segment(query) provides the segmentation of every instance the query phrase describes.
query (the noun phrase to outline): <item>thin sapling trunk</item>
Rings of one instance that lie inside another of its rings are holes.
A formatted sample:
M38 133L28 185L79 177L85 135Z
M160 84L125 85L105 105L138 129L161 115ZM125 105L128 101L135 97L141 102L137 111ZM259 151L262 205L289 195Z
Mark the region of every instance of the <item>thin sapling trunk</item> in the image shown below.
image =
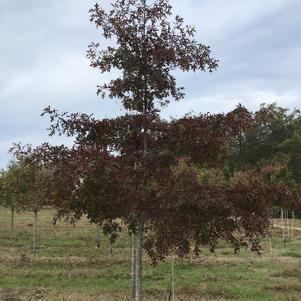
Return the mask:
M15 212L15 208L13 207L11 207L11 231L13 234L14 230L14 222Z
M292 238L294 238L294 223L295 215L295 211L292 211Z
M282 233L282 237L283 245L285 245L285 232L284 217L284 209L281 209L281 217Z
M110 238L109 243L109 251L108 252L109 254L108 255L110 263L112 259L113 248L113 244Z
M136 288L136 236L134 232L131 234L132 242L132 252L131 257L132 255L132 264L131 269L132 269L131 273L132 277L132 297L135 298Z
M175 301L175 275L174 271L175 263L175 256L174 252L172 252L171 261L171 300L174 301Z
M142 265L143 245L144 227L144 223L142 218L139 218L138 223L137 229L136 244L136 258L135 271L136 275L135 288L136 289L135 294L135 301L142 301Z
M34 213L34 217L33 232L33 253L36 254L36 234L37 230L36 232L37 228L37 210L35 210Z
M290 211L286 210L286 223L287 237L289 240L290 234L289 219L289 212Z
M99 225L97 225L96 232L96 249L99 250L100 246L100 230Z

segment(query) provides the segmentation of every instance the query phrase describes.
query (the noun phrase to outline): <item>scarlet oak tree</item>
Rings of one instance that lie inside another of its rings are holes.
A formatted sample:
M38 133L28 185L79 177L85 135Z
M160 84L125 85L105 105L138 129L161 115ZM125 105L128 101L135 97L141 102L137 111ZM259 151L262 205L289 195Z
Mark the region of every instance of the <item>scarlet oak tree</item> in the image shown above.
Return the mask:
M183 88L177 87L175 78L171 72L176 69L186 71L207 70L211 71L217 68L217 61L211 58L209 47L199 43L194 39L195 29L185 25L183 19L177 15L174 19L168 0L158 0L149 5L143 0L118 0L113 3L111 11L106 11L97 4L90 11L90 21L95 23L96 27L101 30L102 37L114 42L106 48L101 48L99 43L91 43L87 55L91 62L91 66L97 68L104 73L116 69L121 71L121 76L98 87L97 93L102 95L121 99L124 109L135 112L138 123L134 123L136 134L143 137L141 145L135 147L138 154L136 161L132 161L134 153L130 153L131 147L127 150L129 155L126 160L136 162L136 175L140 175L139 193L135 196L140 198L135 208L141 209L148 199L148 192L149 172L147 158L151 152L148 143L148 135L152 136L151 127L151 121L158 111L159 107L168 104L171 99L179 100L184 97ZM136 243L137 258L136 279L136 300L141 300L142 247L145 218L144 210L136 210L135 220L137 236Z
M181 100L184 96L183 88L177 86L173 71L177 69L184 71L212 71L217 68L217 61L211 57L209 47L199 43L194 38L195 28L184 25L183 19L177 15L174 19L168 0L159 0L148 5L145 0L116 0L108 12L97 4L90 10L90 19L101 32L102 37L113 44L105 48L98 43L91 43L87 55L91 62L91 66L97 68L103 73L118 70L120 77L99 86L97 92L103 96L120 99L128 114L112 119L99 120L84 114L62 114L50 108L45 109L44 114L49 114L51 120L50 135L56 133L75 137L74 147L43 145L35 149L34 154L29 156L33 161L46 163L53 171L55 184L52 193L60 216L68 216L74 219L86 214L91 222L102 225L107 232L116 233L118 227L117 220L121 220L135 235L135 267L134 274L135 301L142 301L142 248L144 247L155 262L163 259L173 250L182 257L190 251L190 243L194 241L196 255L202 244L209 244L214 249L220 237L230 240L236 249L250 241L254 250L258 250L257 237L266 233L268 202L262 198L266 193L267 187L260 183L241 184L230 188L222 185L204 183L198 179L198 174L192 167L222 167L229 150L229 142L246 130L250 123L250 113L241 106L228 114L189 116L177 120L165 121L159 117L160 108L173 100ZM243 237L233 235L239 230ZM258 216L258 220L250 217Z

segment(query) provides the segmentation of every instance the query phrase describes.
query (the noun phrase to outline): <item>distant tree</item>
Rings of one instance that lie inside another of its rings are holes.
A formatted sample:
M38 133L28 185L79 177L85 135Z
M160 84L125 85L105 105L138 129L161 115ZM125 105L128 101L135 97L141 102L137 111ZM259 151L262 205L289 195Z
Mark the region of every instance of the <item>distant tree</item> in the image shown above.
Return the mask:
M297 183L301 183L301 116L300 118L300 122L295 122L295 129L293 134L289 136L281 143L279 147L281 151L287 155L288 159L288 166L289 166L292 173L293 180Z
M33 230L33 243L32 248L34 253L36 253L36 241L37 219L38 213L45 205L51 206L52 202L51 196L55 196L53 192L55 188L54 186L53 173L51 169L43 162L35 162L29 159L33 154L33 150L31 145L24 145L20 144L14 144L10 151L17 159L21 164L21 168L16 172L18 180L22 189L20 196L22 199L21 205L23 210L31 211L34 213Z
M301 118L300 111L296 109L291 111L289 109L281 107L274 103L272 104L262 104L259 110L252 114L252 126L246 131L240 133L232 147L232 154L231 158L226 165L226 171L232 173L236 171L242 171L249 168L255 168L260 171L266 181L285 185L287 189L293 192L297 190L301 180L301 138ZM292 210L292 204L281 204L285 207L275 207L274 210L283 212L283 210ZM299 209L299 203L294 202L295 209Z
M301 116L298 110L289 111L289 109L280 107L274 103L269 105L262 104L259 110L252 114L252 125L248 130L241 133L237 138L232 150L232 160L230 164L234 170L241 170L252 167L259 168L265 164L270 163L283 164L287 164L293 172L294 180L300 182L298 172L301 166L301 160L300 155L301 145L298 141L300 136L301 128Z
M37 245L36 239L37 235L37 221L38 213L43 207L47 205L51 205L52 199L51 201L50 194L51 196L50 190L53 182L52 175L51 171L47 167L35 165L29 162L26 167L26 191L24 196L26 204L25 207L26 209L31 211L34 213L33 232L33 244L32 248L34 253L36 253Z
M22 161L15 159L9 163L8 167L0 172L0 204L5 207L10 209L11 213L11 231L14 232L14 225L15 213L24 209L24 199L25 187L23 179L24 171L24 166Z

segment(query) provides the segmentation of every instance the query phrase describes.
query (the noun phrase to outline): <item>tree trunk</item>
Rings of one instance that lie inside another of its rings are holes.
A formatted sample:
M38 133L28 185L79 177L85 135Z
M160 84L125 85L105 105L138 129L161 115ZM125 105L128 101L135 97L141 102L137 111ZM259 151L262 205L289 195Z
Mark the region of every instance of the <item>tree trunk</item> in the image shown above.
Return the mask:
M283 230L282 232L283 244L285 244L285 232L284 217L284 209L281 209L281 218L282 230Z
M35 255L36 251L36 237L37 221L37 212L35 209L34 213L34 217L33 232L33 252Z
M138 219L135 247L135 301L142 301L142 262L143 250L144 228L144 219L142 213L138 214ZM143 133L143 152L142 154L144 163L143 161L144 168L146 168L146 158L148 154L147 134L148 126L146 125L148 109L148 100L147 96L148 92L148 82L146 74L142 74L142 80L144 81L143 98L142 96L143 102L143 112L144 116ZM144 48L144 42L146 40L147 30L147 24L146 17L147 11L146 0L141 0L143 7L144 12L143 21L143 31L142 44ZM143 61L145 61L149 58L147 58L146 49L143 49L142 53ZM144 182L146 188L147 186L146 173L144 171Z
M11 207L11 232L14 232L14 223L15 209L14 207Z
M132 278L132 296L133 300L135 298L136 286L136 247L136 237L135 233L132 233L132 272L131 270Z
M135 301L142 301L142 265L143 245L144 227L144 223L142 218L139 218L138 223L137 229L136 244L136 258L135 269L136 277L135 286Z
M175 260L175 256L173 251L171 259L171 296L172 296L171 300L174 301L175 301L175 277L174 272Z
M288 210L284 211L286 212L286 224L287 236L288 240L290 236L289 223L289 211Z
M270 236L269 240L270 246L270 254L271 258L273 256L272 243L272 238L273 232L272 234L273 228L273 214L271 211L270 214L271 225Z
M112 255L113 249L111 238L109 241L109 254L108 255L110 263L112 259Z
M100 247L100 232L99 225L97 225L96 232L96 249L98 250Z
M295 211L292 211L292 238L294 238L294 223L295 215Z

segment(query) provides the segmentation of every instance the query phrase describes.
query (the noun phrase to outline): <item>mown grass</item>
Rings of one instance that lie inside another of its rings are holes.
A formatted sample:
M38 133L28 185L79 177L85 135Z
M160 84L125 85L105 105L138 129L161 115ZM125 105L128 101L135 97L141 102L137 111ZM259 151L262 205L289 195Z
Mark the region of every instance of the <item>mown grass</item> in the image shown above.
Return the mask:
M100 250L95 249L96 227L83 220L75 227L62 223L53 226L52 221L53 211L44 209L39 213L38 236L38 249L37 254L33 255L31 250L32 238L32 213L23 213L16 216L16 223L15 232L11 234L9 212L4 209L0 209L0 300L12 301L31 300L83 300L87 301L100 300L130 300L131 290L131 258L130 239L127 232L123 231L120 237L114 246L112 260L108 261L108 241L102 234ZM287 241L285 249L282 243L282 229L275 228L273 232L273 257L270 253L269 240L263 241L264 252L260 257L246 250L242 250L239 255L234 255L232 250L225 242L221 242L216 254L211 254L205 247L201 257L197 258L192 256L181 260L177 260L175 268L177 300L272 300L301 300L301 232L295 230L295 238ZM144 288L145 300L166 300L170 292L170 263L169 259L154 268L145 256L144 261Z

